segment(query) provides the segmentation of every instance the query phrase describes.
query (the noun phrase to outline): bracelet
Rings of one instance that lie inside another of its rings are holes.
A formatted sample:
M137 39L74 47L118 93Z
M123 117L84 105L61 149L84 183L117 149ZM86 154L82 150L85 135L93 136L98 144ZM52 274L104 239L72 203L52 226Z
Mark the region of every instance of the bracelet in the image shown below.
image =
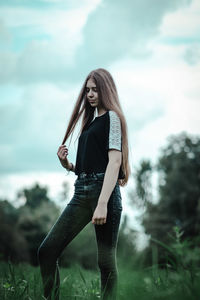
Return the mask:
M73 170L74 166L72 162L71 164L71 167L67 169L68 171L68 172Z
M71 168L68 170L73 171L74 166L72 162L71 164Z

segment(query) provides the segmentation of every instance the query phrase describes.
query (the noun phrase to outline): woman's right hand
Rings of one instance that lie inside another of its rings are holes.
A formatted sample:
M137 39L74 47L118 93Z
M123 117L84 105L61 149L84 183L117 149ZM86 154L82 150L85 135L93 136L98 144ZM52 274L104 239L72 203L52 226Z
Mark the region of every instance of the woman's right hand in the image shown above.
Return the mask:
M58 149L58 150L57 154L61 164L63 167L69 169L70 165L70 164L67 158L68 152L68 148L67 150L66 145L61 145Z

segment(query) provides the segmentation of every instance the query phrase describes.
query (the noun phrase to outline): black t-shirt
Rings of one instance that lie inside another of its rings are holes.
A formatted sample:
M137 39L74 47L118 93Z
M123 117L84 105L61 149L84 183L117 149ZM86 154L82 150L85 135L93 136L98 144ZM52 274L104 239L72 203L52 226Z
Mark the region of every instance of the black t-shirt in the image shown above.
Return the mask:
M100 173L105 172L108 162L108 149L116 149L122 151L121 121L116 112L110 110L98 117L97 117L85 127L82 133L79 138L78 143L77 155L76 157L75 172L76 176L82 172L89 173ZM118 173L118 179L125 178L120 165L119 175Z

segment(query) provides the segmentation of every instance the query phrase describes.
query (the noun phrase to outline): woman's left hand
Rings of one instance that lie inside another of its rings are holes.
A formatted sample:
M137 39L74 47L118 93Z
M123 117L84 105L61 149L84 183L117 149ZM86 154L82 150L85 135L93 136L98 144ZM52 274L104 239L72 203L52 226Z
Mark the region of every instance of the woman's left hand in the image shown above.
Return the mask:
M98 225L104 225L102 224L106 223L107 211L107 204L98 204L94 212L92 219L92 223Z

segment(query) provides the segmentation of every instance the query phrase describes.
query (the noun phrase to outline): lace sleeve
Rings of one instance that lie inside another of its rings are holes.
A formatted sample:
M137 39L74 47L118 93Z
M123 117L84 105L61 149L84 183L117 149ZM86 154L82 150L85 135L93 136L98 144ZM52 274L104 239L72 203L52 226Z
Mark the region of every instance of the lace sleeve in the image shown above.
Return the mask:
M109 131L109 142L108 149L116 149L120 151L121 151L121 123L120 119L116 113L115 111L109 111L110 124Z

